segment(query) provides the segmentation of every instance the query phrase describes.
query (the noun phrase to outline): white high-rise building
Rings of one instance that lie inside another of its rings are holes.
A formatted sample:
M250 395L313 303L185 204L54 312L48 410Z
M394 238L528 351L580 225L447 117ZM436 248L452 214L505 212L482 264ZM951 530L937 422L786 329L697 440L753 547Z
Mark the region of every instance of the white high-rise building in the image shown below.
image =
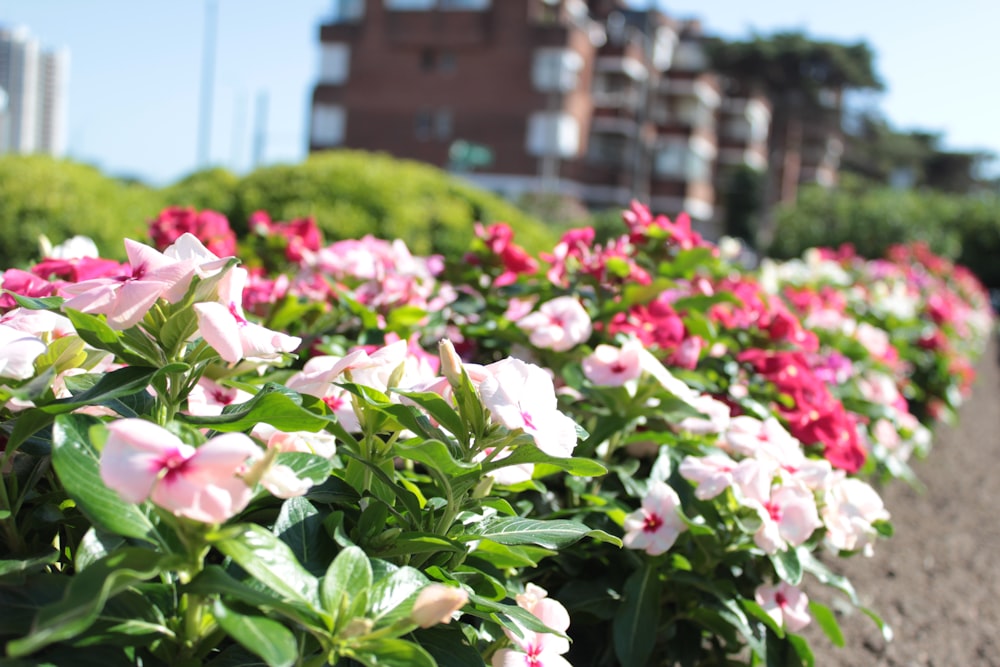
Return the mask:
M6 94L6 107L0 106L0 153L44 153L59 156L65 152L66 107L69 55L65 49L53 52L42 51L37 40L23 27L9 29L0 27L0 87Z

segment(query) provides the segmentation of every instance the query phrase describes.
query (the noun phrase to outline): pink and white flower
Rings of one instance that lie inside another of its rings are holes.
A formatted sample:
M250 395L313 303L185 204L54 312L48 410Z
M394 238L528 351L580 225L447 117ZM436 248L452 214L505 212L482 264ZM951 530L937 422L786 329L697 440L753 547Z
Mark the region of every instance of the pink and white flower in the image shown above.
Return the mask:
M47 350L47 346L41 339L7 325L0 324L0 377L22 380L34 377L34 361Z
M601 343L595 348L594 352L583 359L582 366L584 374L595 386L623 386L639 378L643 371L639 351L643 345L637 340L630 340L619 348Z
M237 267L230 270L220 282L218 288L220 302L209 302L197 303L193 305L198 321L198 331L207 343L227 362L234 363L246 359L253 361L273 360L296 350L301 342L301 338L274 331L247 320L242 307L242 291L247 279L247 270Z
M123 419L108 424L108 436L101 455L100 465L101 479L127 502L138 503L148 500L178 516L208 523L223 523L246 507L253 495L253 490L242 477L250 461L261 457L262 451L248 436L238 433L228 433L215 437L198 448L185 444L175 435L161 427L141 419Z
M679 467L680 474L686 479L697 484L695 496L702 500L707 500L715 497L731 486L734 481L733 473L737 469L738 463L725 454L710 454L703 457L688 456L684 458Z
M592 323L589 315L577 299L570 296L562 296L543 303L536 312L530 313L517 321L517 326L528 334L530 342L537 347L562 352L588 340L592 332Z
M537 447L550 456L563 458L570 457L577 444L576 423L558 410L553 381L547 372L538 366L510 357L484 367L487 374L479 384L479 391L484 405L496 421L511 429L522 429L533 438Z
M194 265L189 261L178 261L148 246L129 239L124 240L130 266L130 274L116 278L97 278L73 284L67 284L62 287L62 295L69 297L62 307L95 314L105 314L111 327L120 330L129 328L137 324L161 296L172 304L183 297L194 274Z
M878 534L873 525L876 521L886 521L890 518L881 498L871 486L862 480L847 477L840 473L825 495L822 517L827 530L825 543L834 550L851 551L861 550L864 555L869 556L873 555L873 543Z
M665 483L653 480L650 484L649 489L639 509L626 516L623 527L625 531L623 542L626 547L644 551L648 554L654 556L664 553L674 544L677 538L687 527L680 515L680 501L675 491Z
M515 647L501 649L494 654L491 663L492 667L571 667L570 663L561 656L569 651L569 640L555 633L537 632L521 627L521 637L505 628L504 632ZM518 605L533 615L549 628L558 633L565 633L570 624L569 614L562 604L555 600L547 597L547 591L539 586L528 584L525 593L515 596Z
M777 586L761 585L755 592L755 600L775 622L789 632L797 632L805 627L812 621L808 611L808 597L799 589L785 582L780 582Z

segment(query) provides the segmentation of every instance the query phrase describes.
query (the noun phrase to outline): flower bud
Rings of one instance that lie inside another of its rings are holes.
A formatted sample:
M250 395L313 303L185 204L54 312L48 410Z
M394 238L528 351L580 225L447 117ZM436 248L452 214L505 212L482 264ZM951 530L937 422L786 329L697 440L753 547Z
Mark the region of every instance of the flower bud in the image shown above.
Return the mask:
M441 362L441 371L443 376L448 380L452 387L457 389L461 384L463 369L463 364L450 339L442 339L439 343L439 355Z
M468 595L463 589L438 583L431 583L420 591L414 603L410 619L422 628L429 628L439 623L450 623L453 614L468 602Z

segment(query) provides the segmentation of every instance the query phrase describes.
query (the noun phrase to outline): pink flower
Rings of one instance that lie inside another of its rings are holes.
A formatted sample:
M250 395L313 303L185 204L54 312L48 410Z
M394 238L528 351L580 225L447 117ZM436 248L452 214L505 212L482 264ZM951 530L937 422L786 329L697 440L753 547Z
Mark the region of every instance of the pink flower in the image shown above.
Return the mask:
M663 482L653 480L646 495L643 499L641 508L626 516L624 523L625 534L623 540L625 546L629 548L645 550L647 554L654 556L664 553L673 545L680 533L687 529L679 511L680 501L675 491Z
M571 667L570 663L561 656L570 650L568 640L556 634L535 632L521 627L521 637L505 628L504 632L513 644L515 648L498 650L491 660L492 667ZM547 597L547 590L532 584L528 584L525 593L516 596L518 605L528 611L555 632L565 633L571 623L567 610L557 601Z
M541 368L511 357L486 366L484 370L489 374L478 384L482 400L494 419L510 429L522 429L531 436L540 450L551 456L563 458L570 457L577 444L576 423L559 411L552 378Z
M739 485L745 495L744 504L756 510L761 520L761 525L754 535L754 543L768 554L773 554L788 547L801 545L812 535L815 530L823 525L819 518L815 499L812 493L801 485L793 484L772 486L764 493L760 492L761 483L747 483ZM741 466L755 462L752 458L741 461ZM741 472L748 468L741 468Z
M643 372L639 351L642 347L641 343L635 339L624 344L619 348L603 344L598 345L592 354L583 359L582 365L584 374L595 386L622 386L631 381L639 378Z
M137 324L161 296L172 303L183 297L194 273L192 262L175 260L146 245L127 239L124 241L130 264L130 271L127 275L115 278L98 278L64 286L61 291L69 297L62 307L89 313L106 314L110 327L121 330L129 328Z
M714 498L734 483L733 474L738 464L728 456L724 454L712 454L702 457L686 456L679 466L679 473L686 479L697 484L695 496L702 500Z
M254 361L275 359L298 348L302 338L287 335L248 321L243 312L241 295L247 276L246 270L236 266L219 282L218 291L221 302L195 303L194 308L198 321L199 332L206 342L227 362L234 363L246 358Z
M101 455L100 466L102 481L128 502L139 503L147 499L178 516L208 523L222 523L244 509L253 495L253 490L240 475L248 471L248 461L262 456L261 450L246 434L228 433L215 437L196 449L162 427L141 419L123 419L108 424L108 436Z
M588 340L592 332L592 325L590 317L577 299L570 296L563 296L551 300L542 304L536 312L531 313L517 321L517 326L528 334L530 342L537 347L562 352Z
M812 621L808 611L808 598L803 592L785 582L781 582L776 586L761 585L755 592L755 600L775 622L789 632L796 632L804 628Z

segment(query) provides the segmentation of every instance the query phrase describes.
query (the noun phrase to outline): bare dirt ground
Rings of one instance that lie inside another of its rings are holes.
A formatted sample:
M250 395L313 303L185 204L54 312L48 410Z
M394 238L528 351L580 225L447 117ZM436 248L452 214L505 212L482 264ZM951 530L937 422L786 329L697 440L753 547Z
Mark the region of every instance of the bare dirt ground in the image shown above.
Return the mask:
M891 626L895 639L887 643L873 622L861 612L837 611L847 646L837 649L815 626L807 633L815 650L817 667L1000 667L1000 370L998 366L998 345L994 340L979 363L977 382L971 399L961 408L959 424L937 430L932 451L926 460L913 463L917 474L927 487L923 494L898 481L881 490L891 515L896 535L877 544L873 558L857 557L835 565L852 580L865 605L874 610ZM833 609L844 606L827 599Z

